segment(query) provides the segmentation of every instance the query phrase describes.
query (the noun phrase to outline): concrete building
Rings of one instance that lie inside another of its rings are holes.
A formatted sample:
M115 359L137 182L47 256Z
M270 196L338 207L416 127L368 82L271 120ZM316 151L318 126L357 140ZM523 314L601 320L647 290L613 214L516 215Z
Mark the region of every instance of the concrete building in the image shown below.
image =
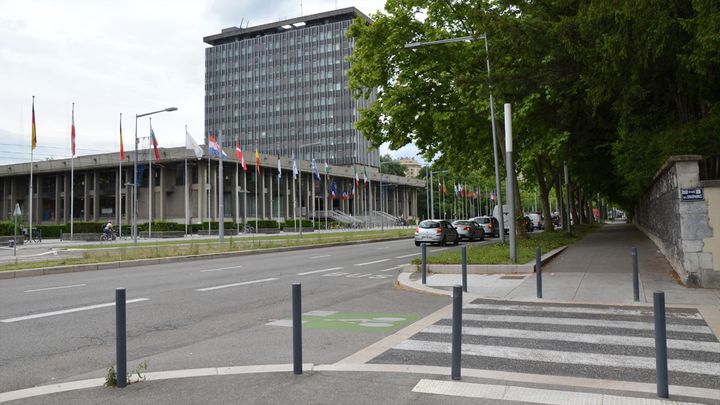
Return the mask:
M421 164L411 157L404 157L395 161L403 166L404 166L405 170L406 176L414 178L418 176L422 168Z
M371 21L357 9L350 7L247 28L233 27L222 29L220 33L204 37L204 42L210 45L206 50L205 137L222 133L224 146L233 148L237 140L243 149L259 149L261 153L326 161L334 165L351 165L355 163L379 167L379 154L354 126L359 117L359 108L365 107L374 100L355 100L348 87L347 71L351 67L347 59L354 49L354 41L346 37L346 31L356 17Z
M223 166L224 188L224 217L226 221L247 222L256 218L285 221L293 218L293 201L296 201L297 218L340 218L346 215L371 221L382 214L376 212L380 206L379 171L368 166L369 184L363 188L362 173L356 199L351 194L354 179L352 167L332 166L326 189L324 171L321 166L321 182L314 178L310 162L301 159L296 162L301 179L293 181L291 159L281 158L282 178L277 175L277 156L260 154L261 168L257 182L253 158L247 159L247 172L243 172L231 150L226 150L231 158L225 161ZM117 225L122 215L122 224L130 224L134 152L129 152L120 176L118 153L101 154L76 157L74 164L74 213L70 213L70 178L71 160L65 159L33 162L33 224L61 224L69 222L70 214L77 221L98 221L113 220ZM173 148L160 148L161 161L152 162L153 185L151 207L146 157L153 155L147 149L139 152L138 223L147 222L151 211L153 221L185 222L185 188L189 196L189 211L188 224L219 219L217 186L218 160L197 160L183 147ZM30 162L0 166L0 220L11 220L14 206L19 203L25 215L29 206L29 180ZM385 212L397 217L417 217L417 189L424 186L423 181L383 174ZM336 182L336 199L329 198L332 182ZM187 183L184 162L187 155L188 159ZM344 191L348 194L348 199L341 198ZM208 182L208 171L212 180Z

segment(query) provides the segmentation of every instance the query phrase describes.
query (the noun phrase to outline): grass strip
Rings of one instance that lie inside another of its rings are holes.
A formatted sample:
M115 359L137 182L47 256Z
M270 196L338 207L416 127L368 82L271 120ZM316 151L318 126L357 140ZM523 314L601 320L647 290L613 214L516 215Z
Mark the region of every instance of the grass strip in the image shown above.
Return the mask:
M20 262L0 265L0 271L4 271L43 268L71 265L92 264L120 261L183 256L256 250L284 247L311 246L365 240L379 240L413 236L414 229L395 229L383 231L364 231L309 235L302 238L282 235L252 238L237 238L227 237L225 242L220 242L209 240L175 243L165 242L136 246L132 245L120 246L113 246L109 244L100 245L101 249L97 247L89 248L83 252L83 258L70 258L31 262Z
M535 247L540 247L543 254L565 245L571 245L602 225L579 225L574 227L574 232L571 234L563 231L545 232L529 234L527 239L517 239L517 263L522 264L535 260ZM467 264L512 264L509 257L509 241L504 244L468 245L467 252ZM428 264L461 264L461 254L458 248L438 254L428 255L427 260ZM421 259L413 259L412 264L421 265Z

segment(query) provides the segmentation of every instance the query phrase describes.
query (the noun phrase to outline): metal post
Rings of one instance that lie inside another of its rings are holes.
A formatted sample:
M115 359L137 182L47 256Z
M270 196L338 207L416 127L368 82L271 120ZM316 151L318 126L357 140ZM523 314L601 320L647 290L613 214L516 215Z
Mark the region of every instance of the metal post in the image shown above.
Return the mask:
M535 255L536 257L536 263L535 267L536 273L536 280L537 298L543 298L542 293L542 267L541 252L541 248L537 246Z
M566 220L567 224L563 224L569 234L571 231L571 217L572 209L571 211L572 201L570 184L568 164L564 161L564 174L566 186L566 201L567 199L566 208L567 213L566 216Z
M665 304L664 291L655 291L653 295L654 301L655 340L656 358L656 373L657 395L662 398L669 398L668 385L667 346L666 327Z
M116 370L117 388L124 388L127 384L127 376L126 365L127 361L126 344L126 292L124 288L117 288L115 296L116 300L116 359L117 365Z
M467 280L467 246L461 246L462 271L462 286L463 292L467 292L468 291Z
M292 283L292 310L293 332L293 366L294 374L298 375L303 373L302 366L302 332L301 328L302 323L301 316L301 283Z
M430 182L429 186L428 191L430 194L430 218L428 219L433 219L435 218L434 211L434 202L433 181L433 173L431 170L430 175Z
M634 301L639 303L639 275L638 264L637 249L638 248L634 247L631 249L632 265L633 291Z
M511 106L509 103L505 103L504 108L506 151L506 187L508 211L509 213L510 259L512 263L517 263L516 233L515 203L514 194L514 183L513 156ZM500 217L504 217L504 211L500 202Z
M462 287L456 284L453 288L453 307L452 330L452 358L451 375L453 380L461 380L461 355L462 333Z
M498 219L500 228L499 232L501 244L505 244L504 223L504 218L502 204L500 175L499 173L498 150L495 118L494 109L494 102L492 90L492 85L490 80L491 74L487 34L485 32L482 36L485 42L486 60L488 79L491 119L493 146L494 169L495 175L495 183L497 191L496 199L500 207L500 215Z
M422 242L421 247L421 262L422 262L421 266L422 284L424 285L426 284L427 268L427 255L426 244Z
M137 194L138 183L137 176L138 168L137 164L138 160L138 147L137 126L138 116L136 113L135 122L135 126L134 137L135 143L133 163L133 179L132 184L133 184L131 205L132 207L132 222L131 231L133 242L136 246L137 244ZM72 211L70 214L72 218Z
M220 154L218 158L218 206L219 236L218 241L223 243L224 239L224 193L223 188L224 184L223 163L223 158L222 154L223 152L222 131L218 131L218 142L220 146Z

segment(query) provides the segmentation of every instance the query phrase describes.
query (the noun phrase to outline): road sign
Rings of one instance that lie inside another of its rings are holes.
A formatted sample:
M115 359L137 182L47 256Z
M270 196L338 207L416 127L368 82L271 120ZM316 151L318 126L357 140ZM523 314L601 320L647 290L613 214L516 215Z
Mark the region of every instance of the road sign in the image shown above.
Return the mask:
M704 192L703 188L691 188L689 189L681 189L680 193L681 201L704 201Z
M16 206L13 215L16 216L20 216L22 214L21 209L18 202L17 204L16 202Z

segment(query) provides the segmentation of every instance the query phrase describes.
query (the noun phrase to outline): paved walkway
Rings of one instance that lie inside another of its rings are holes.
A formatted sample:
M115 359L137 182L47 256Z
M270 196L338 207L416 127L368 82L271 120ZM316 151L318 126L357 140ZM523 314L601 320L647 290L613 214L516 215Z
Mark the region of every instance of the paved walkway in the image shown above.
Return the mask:
M290 364L173 371L150 373L148 380L121 390L101 387L102 378L62 385L33 388L26 393L38 394L16 403L123 403L143 401L153 403L350 403L355 404L400 403L575 404L579 403L648 404L681 403L659 400L655 395L652 326L652 291L665 290L667 303L684 307L669 310L671 393L673 401L720 404L717 379L720 374L720 343L714 335L720 335L720 290L685 288L673 279L671 266L648 239L631 225L607 225L566 250L543 269L544 299L536 299L535 275L468 275L469 288L463 313L463 381L450 381L448 354L450 307L448 306L336 364L307 365L303 376L292 375ZM450 294L450 286L460 283L459 275L429 275L427 287L404 272L397 278L404 287L439 294ZM638 248L641 283L641 304L633 303L630 247ZM24 397L18 393L0 393L0 401ZM703 342L688 350L687 342Z

